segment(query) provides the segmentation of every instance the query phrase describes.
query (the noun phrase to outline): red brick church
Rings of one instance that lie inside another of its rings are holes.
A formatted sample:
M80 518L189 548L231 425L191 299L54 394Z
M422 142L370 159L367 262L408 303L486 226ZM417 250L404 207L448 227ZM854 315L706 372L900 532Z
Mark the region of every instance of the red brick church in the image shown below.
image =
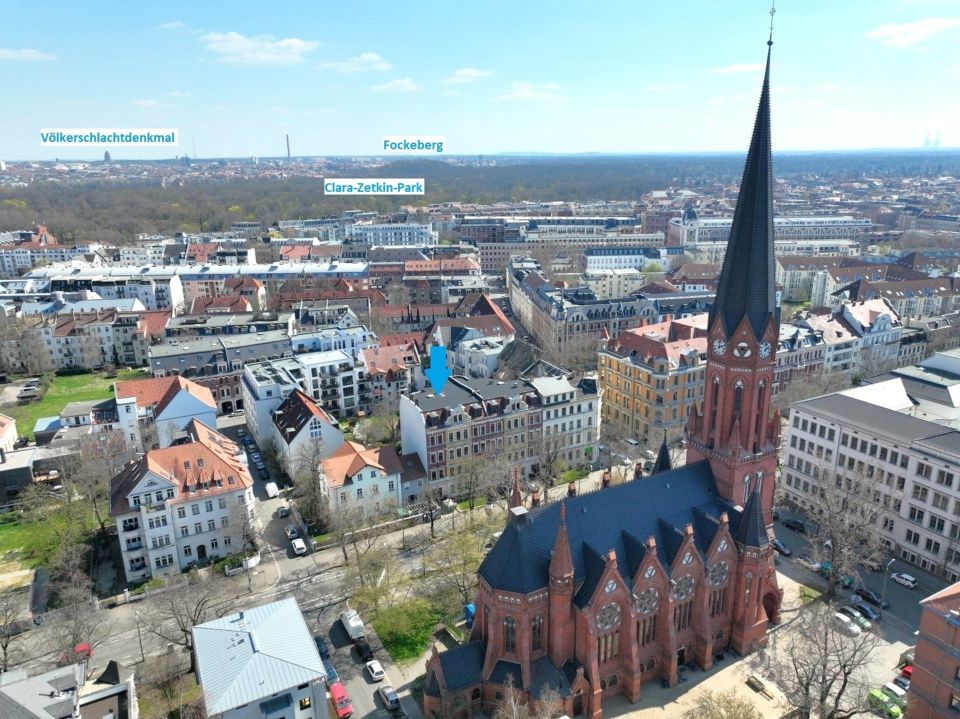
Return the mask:
M765 645L768 623L778 623L782 595L773 566L772 516L779 422L769 414L779 319L775 296L769 96L770 48L756 120L717 294L710 314L706 388L702 407L691 412L687 432L687 465L672 469L663 451L652 476L529 510L515 505L505 530L480 567L475 619L470 643L432 656L427 662L423 706L429 718L467 717L496 707L508 678L534 702L549 688L563 697L566 714L600 718L604 698L621 693L634 703L641 698L646 681L678 683L680 666L691 663L708 670L723 649L745 655Z

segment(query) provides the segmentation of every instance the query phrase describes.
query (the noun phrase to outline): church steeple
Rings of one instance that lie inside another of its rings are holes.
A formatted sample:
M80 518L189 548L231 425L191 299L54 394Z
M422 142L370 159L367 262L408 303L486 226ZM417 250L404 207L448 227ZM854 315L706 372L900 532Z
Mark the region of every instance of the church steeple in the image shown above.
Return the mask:
M651 476L663 471L667 471L671 469L671 463L668 444L667 441L666 431L664 431L664 437L655 462L651 471Z
M745 317L749 320L755 337L760 338L764 333L771 317L776 313L773 235L773 197L769 79L772 39L769 43L765 72L753 133L747 157L715 302L710 313L709 327L713 328L717 317L722 318L727 337L731 337Z

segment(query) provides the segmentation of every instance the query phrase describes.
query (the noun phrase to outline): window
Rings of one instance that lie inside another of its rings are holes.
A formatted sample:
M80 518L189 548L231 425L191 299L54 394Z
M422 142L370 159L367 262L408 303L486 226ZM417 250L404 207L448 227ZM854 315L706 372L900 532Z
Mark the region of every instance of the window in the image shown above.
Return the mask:
M915 545L919 544L920 535L918 533L911 530L906 530L905 541L911 544Z
M908 515L910 520L919 524L922 524L925 514L924 510L919 509L915 507L911 506Z
M194 533L198 534L202 533L203 529L202 528L202 524L198 522L194 524Z
M214 538L210 540L210 543L211 549L217 549L218 547L218 538Z
M213 504L212 500L207 500L205 503L205 511L208 512L212 512L213 510Z
M541 615L536 615L532 622L532 651L542 651L542 631L543 619Z
M361 488L357 488L356 493L357 499L362 499L363 497L363 489Z
M597 637L598 655L598 661L601 663L611 660L619 656L619 630L614 631Z
M952 487L954 479L953 473L947 472L944 470L938 470L937 474L936 483L948 487Z
M944 519L935 515L931 515L929 520L928 527L940 533L943 533L945 523Z
M200 512L200 508L198 504L195 504L191 505L191 511L193 515L198 515Z
M504 619L504 652L513 653L516 651L516 620L511 616L509 616Z
M218 505L220 509L225 509L227 505L226 504L226 499L222 497L218 499Z
M917 464L916 471L916 475L927 479L931 479L932 470L931 466L921 462Z
M921 501L926 502L928 494L928 489L916 483L914 483L912 487L912 498Z
M656 637L657 621L657 617L655 613L640 622L638 626L638 641L641 646L645 646L655 641Z
M215 531L216 527L216 524L215 520L208 520L208 531Z
M186 508L181 506L177 508L177 514L178 518L185 518L186 514Z
M710 615L712 617L722 614L726 611L726 606L727 588L725 587L711 592L709 603Z
M185 545L184 548L184 556L192 556L192 547L189 545Z
M676 605L674 609L674 623L676 631L682 631L690 625L692 614L693 601L687 601L682 604Z

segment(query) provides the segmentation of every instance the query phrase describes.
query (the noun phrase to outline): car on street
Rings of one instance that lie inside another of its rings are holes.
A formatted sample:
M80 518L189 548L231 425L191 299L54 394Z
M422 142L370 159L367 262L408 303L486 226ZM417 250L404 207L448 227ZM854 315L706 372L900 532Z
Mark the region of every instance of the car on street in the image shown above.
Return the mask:
M241 437L241 442L248 448L253 445L253 440L249 435L245 435Z
M347 719L352 716L353 712L352 702L341 682L337 681L329 685L330 699L338 719Z
M303 539L298 538L292 540L291 544L294 554L300 556L307 554L307 548L305 543Z
M910 680L912 679L912 674L913 668L912 664L907 664L902 667L900 675L903 678Z
M286 506L282 506L277 509L279 519L280 518L285 518L289 517L289 508Z
M261 459L261 455L258 450L257 452L256 450L250 453L250 457L255 460Z
M838 611L848 616L859 626L864 630L870 630L872 626L871 622L866 619L855 607L851 606L840 607Z
M819 574L829 581L832 579L841 586L846 589L852 588L855 582L853 577L846 575L838 575L832 568L832 563L827 561L821 563L819 569L817 570Z
M375 682L382 681L385 677L384 671L379 661L375 660L371 660L365 663L365 668L371 680Z
M780 539L776 538L773 541L773 545L776 552L783 556L788 557L792 555L792 552Z
M270 479L270 475L268 471L264 468L265 469L259 469L258 473L261 480L266 481Z
M377 691L384 706L388 711L392 711L400 707L399 697L393 687L389 685L382 685Z
M321 636L315 636L314 640L316 644L318 652L322 660L323 659L329 659L329 648L327 644L325 639Z
M370 662L374 660L374 654L370 645L366 640L361 638L355 641L354 643L361 661L365 663Z
M911 575L899 572L895 572L890 575L890 580L907 588L913 590L917 585L917 579Z
M861 627L850 617L844 613L836 612L832 618L834 622L841 631L849 636L859 636L862 632Z
M881 598L880 594L873 590L862 586L855 589L855 594L868 603L885 609L889 608L889 602Z
M852 596L850 606L857 611L867 619L873 622L879 622L881 618L879 612L863 601L863 600L856 596Z
M806 525L802 521L795 519L789 518L782 521L782 525L787 528L800 534L805 534L806 530Z
M805 568L816 573L820 567L819 563L815 562L810 558L806 556L801 556L796 559L796 563Z
M291 524L285 527L284 531L287 538L291 540L295 539L299 537L299 531L295 525Z
M893 700L879 689L874 689L869 692L867 697L869 706L876 712L891 719L897 719L902 716L902 711Z
M910 683L910 679L900 676L893 678L893 683L906 691L909 690Z
M339 681L339 674L329 659L323 659L322 661L326 676L326 680L328 687Z

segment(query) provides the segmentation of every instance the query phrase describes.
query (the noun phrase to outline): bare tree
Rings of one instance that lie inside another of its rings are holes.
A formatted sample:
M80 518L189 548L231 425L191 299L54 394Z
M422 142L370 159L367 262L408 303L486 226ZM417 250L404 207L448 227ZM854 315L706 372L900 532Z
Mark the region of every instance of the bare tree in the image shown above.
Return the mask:
M400 426L397 402L382 398L370 404L369 416L358 424L355 434L362 437L364 442L370 445L381 445L394 444L400 440Z
M810 558L821 565L821 570L828 582L827 596L835 595L838 584L854 582L861 567L877 569L887 553L879 528L880 522L901 495L895 476L887 474L871 465L865 466L859 461L852 470L816 466L812 469L818 481L812 488L812 506L805 511L815 525L810 535ZM885 509L884 500L890 508Z
M73 575L70 581L61 581L57 583L57 599L60 606L50 630L53 636L54 646L61 651L67 662L79 658L75 651L79 645L87 644L92 649L100 645L109 635L108 613L99 608L91 590L90 582L85 576L78 573Z
M853 636L846 634L834 619L835 610L825 603L815 602L802 608L793 626L787 631L774 634L769 648L765 652L767 669L786 696L789 704L804 718L815 716L825 719L845 719L870 711L865 698L874 679L870 672L870 664L879 642L879 635L870 631L863 631Z
M410 584L410 578L401 563L395 549L377 541L348 565L345 574L346 584L352 588L351 599L352 605L360 611L378 616L381 610L406 598Z
M18 623L21 614L27 603L27 592L21 589L9 587L0 590L0 673L6 672L16 661L20 653L17 645L23 634Z
M471 455L459 463L459 472L457 476L459 487L459 494L467 498L471 511L476 506L477 502L483 503L486 499L494 500L505 495L509 497L509 490L512 484L512 476L509 465L503 452L488 451L480 454Z
M568 467L564 454L568 448L558 437L543 437L531 450L531 455L537 458L537 479L547 486L553 486L561 479L564 472Z
M120 473L131 454L120 431L113 430L82 436L78 445L79 456L64 465L64 480L68 496L75 494L87 501L91 506L102 535L106 535L106 526L109 516L110 484L113 477Z
M489 541L489 532L467 531L452 532L435 543L429 550L426 561L427 566L434 574L436 587L444 594L455 598L450 603L452 609L462 607L471 601L475 595L477 586L477 571L483 559L485 542Z
M297 499L297 506L302 517L309 524L326 528L329 523L328 502L326 483L322 470L322 446L319 441L311 441L302 447L292 459L290 472L294 485L294 495Z
M734 689L730 689L724 692L708 690L701 691L695 700L694 706L683 714L683 719L763 719L763 715L751 700L742 696Z
M195 671L195 658L193 653L192 634L193 627L215 617L215 605L222 600L226 585L225 580L219 575L213 572L203 577L197 572L190 572L187 586L173 588L156 594L147 600L150 604L146 629L165 641L182 646L190 655L190 672Z

